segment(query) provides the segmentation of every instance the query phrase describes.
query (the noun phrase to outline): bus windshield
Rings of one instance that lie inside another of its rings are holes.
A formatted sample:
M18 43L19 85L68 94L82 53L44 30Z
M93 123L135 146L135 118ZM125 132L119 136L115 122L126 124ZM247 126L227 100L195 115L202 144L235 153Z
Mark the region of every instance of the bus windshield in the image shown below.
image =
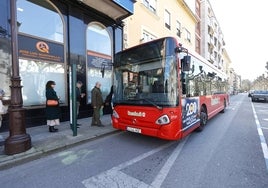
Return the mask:
M114 105L118 104L143 105L154 106L158 108L165 106L173 106L177 105L177 84L177 71L176 58L174 50L175 48L170 45L175 43L173 42L169 42L170 38L166 38L165 40L159 40L154 43L145 44L137 49L135 48L131 48L125 51L116 54L114 65Z

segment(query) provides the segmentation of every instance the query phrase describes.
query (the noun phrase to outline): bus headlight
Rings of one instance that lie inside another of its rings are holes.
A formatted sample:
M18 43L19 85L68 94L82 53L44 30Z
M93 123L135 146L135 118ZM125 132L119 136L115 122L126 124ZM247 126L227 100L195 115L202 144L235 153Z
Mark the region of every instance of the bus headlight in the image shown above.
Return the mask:
M112 114L114 118L119 118L119 117L118 113L114 110L113 109L113 114Z
M170 123L170 120L168 116L166 115L165 115L161 116L161 117L157 119L155 123L159 125L162 125Z

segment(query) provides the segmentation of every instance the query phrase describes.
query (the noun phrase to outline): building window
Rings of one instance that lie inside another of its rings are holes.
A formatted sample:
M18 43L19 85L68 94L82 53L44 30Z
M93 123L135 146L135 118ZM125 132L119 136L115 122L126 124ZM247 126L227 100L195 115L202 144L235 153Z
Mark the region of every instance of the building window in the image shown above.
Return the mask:
M208 34L211 36L213 36L214 32L214 29L210 26L212 25L208 25Z
M148 32L147 31L143 31L143 36L141 42L146 42L151 41L155 39L156 39L156 37Z
M222 43L218 42L218 50L221 54L222 53L221 50L221 44Z
M200 36L201 33L199 32L201 32L200 21L196 24L196 34L198 34Z
M52 80L56 82L57 86L55 89L59 97L61 103L67 103L66 70L65 60L64 27L63 16L50 1L34 1L37 3L32 3L32 1L17 0L17 4L18 36L19 69L23 87L22 90L23 104L28 107L33 106L44 105L46 100L45 91L45 86L47 81ZM38 19L31 19L37 16L39 14Z
M200 39L196 37L196 39L195 46L196 44L195 49L198 54L200 54L201 53L200 49L201 51L200 47L200 43L201 43Z
M214 51L214 58L216 62L217 60L217 53L218 52Z
M210 7L208 7L208 16L211 17L212 16L212 12Z
M214 46L217 46L217 39L218 38L214 37Z
M17 3L18 29L19 33L25 33L30 35L39 37L54 41L63 43L63 24L62 19L53 6L46 1L39 2L40 5L35 4L28 1L22 0L18 0ZM38 19L32 19L33 17L37 17L35 16L39 14Z
M0 23L0 69L0 88L4 90L5 92L5 96L11 96L10 91L10 87L11 69L11 53L10 30L10 26L8 22L8 19L10 19L10 6L9 8L10 1L4 0L6 1L0 1L0 10L1 14Z
M185 28L186 34L186 40L189 42L191 42L191 33L186 29Z
M143 0L142 2L144 5L146 7L152 12L156 14L156 0Z
M89 25L87 29L87 50L93 51L107 55L111 56L111 50L112 52L111 45L111 39L109 34L106 28L102 24L96 22L89 24Z
M209 42L208 44L208 51L211 55L213 52L213 48Z
M23 86L22 91L23 102L24 106L35 106L45 104L46 99L45 92L45 86L47 81L52 80L56 82L57 86L55 89L60 100L61 103L67 103L66 96L65 73L65 68L64 64L59 64L51 63L43 61L31 60L23 59L19 59L20 73L22 81Z
M181 37L181 24L178 20L176 23L176 33L177 31L176 35L179 37Z
M171 29L171 17L170 13L166 10L165 11L164 19L165 23L165 26L166 28Z
M97 22L89 23L86 33L87 40L86 38L87 54L87 94L88 92L87 102L91 104L91 91L94 87L97 81L101 82L102 86L102 94L104 99L110 91L111 87L112 69L112 40L107 28L100 23Z

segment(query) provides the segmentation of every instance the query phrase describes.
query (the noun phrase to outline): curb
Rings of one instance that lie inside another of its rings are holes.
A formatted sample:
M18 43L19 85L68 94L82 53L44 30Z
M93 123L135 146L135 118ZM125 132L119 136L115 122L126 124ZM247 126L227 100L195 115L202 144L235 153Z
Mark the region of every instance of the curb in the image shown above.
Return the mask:
M121 132L122 131L116 130L110 130L104 133L98 134L96 134L91 136L83 139L83 136L81 136L81 139L68 141L64 144L56 145L48 147L40 148L39 149L34 147L24 152L10 156L5 156L5 158L0 159L0 171L3 170L28 162L35 160L48 155L59 151L64 149L73 147L79 144L81 144L97 139L102 138L102 137L114 134Z

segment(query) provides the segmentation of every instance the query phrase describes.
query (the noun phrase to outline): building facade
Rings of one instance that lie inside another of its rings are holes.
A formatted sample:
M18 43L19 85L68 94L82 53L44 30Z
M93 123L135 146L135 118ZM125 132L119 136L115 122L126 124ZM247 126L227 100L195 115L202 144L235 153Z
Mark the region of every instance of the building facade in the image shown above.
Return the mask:
M218 22L211 6L209 0L169 0L168 2L163 0L137 0L134 6L134 14L125 19L124 20L124 32L123 41L125 49L154 39L166 36L171 36L177 38L178 42L180 43L191 52L195 51L202 56L217 68L228 75L227 69L230 68L230 59L226 50L225 47L224 37Z
M124 48L128 48L151 40L167 36L171 36L177 38L179 43L180 43L186 48L192 51L196 50L195 49L195 30L196 24L198 20L194 13L185 2L184 0L171 0L167 1L161 0L137 0L134 6L134 14L125 19L124 20L124 36L123 38Z
M202 32L201 33L201 55L207 59L209 61L216 67L219 69L223 69L224 64L223 59L223 49L225 45L225 44L222 31L213 10L213 8L210 3L209 0L202 0L204 1L200 1L201 17L201 21L200 23Z
M0 86L5 92L5 99L9 99L11 95L10 89L12 73L12 56L11 29L10 18L16 16L18 32L17 33L18 58L19 72L21 79L23 106L26 110L26 125L31 126L45 124L44 110L46 98L45 95L45 86L47 81L52 80L56 82L56 91L60 99L62 114L62 121L69 120L70 116L71 76L71 65L76 64L76 70L77 80L81 80L84 84L82 90L87 93L87 97L83 100L80 113L81 117L87 117L92 114L91 103L91 91L97 80L102 83L103 98L110 92L112 71L112 62L114 54L122 49L123 39L123 29L122 20L133 13L133 8L134 0L126 0L122 1L116 0L109 1L105 0L46 0L42 1L32 0L16 0L16 15L11 15L10 6L10 0L4 0L0 2L0 10L1 14L0 23ZM6 129L8 125L8 118L5 114L2 129ZM100 73L105 66L105 74Z
M222 56L224 64L223 62L223 70L227 76L228 78L228 93L231 94L233 93L234 86L233 83L235 73L233 69L232 67L231 69L232 63L232 62L225 48L223 50L223 56Z

